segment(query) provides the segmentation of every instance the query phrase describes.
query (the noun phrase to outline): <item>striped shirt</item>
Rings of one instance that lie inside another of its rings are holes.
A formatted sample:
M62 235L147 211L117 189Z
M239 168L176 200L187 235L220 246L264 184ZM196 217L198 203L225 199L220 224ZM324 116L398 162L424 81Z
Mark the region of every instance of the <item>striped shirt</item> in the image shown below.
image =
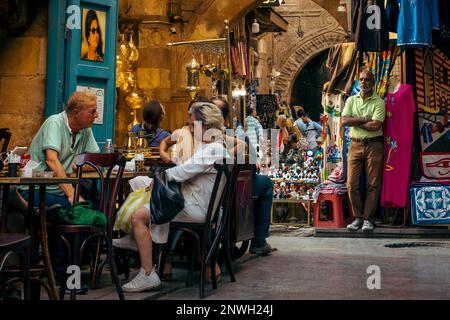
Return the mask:
M249 139L249 144L255 148L255 145L259 144L261 142L263 133L263 129L261 124L260 123L257 119L250 115L251 116L247 116L246 121L246 133Z

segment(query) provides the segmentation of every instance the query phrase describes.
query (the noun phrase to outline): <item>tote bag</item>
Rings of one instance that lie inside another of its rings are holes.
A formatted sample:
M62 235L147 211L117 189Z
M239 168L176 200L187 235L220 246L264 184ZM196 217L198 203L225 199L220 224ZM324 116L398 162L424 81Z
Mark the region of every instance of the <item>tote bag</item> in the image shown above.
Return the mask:
M147 187L145 188L141 188L129 194L117 213L113 230L121 230L127 234L131 233L132 229L131 222L131 217L133 213L136 209L140 208L149 203L151 194L151 188Z

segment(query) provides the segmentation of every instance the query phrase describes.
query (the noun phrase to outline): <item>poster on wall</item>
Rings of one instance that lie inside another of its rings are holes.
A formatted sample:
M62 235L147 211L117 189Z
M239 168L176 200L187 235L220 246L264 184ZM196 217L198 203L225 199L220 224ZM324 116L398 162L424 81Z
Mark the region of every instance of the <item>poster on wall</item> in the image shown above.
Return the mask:
M103 124L104 104L104 89L85 86L77 86L76 89L77 92L89 92L94 95L96 96L97 102L97 108L98 118L95 119L94 124Z
M417 99L420 136L422 151L433 152L444 152L450 150L450 125L449 121L450 97L450 52L447 50L442 50L435 46L429 49L415 49L416 78Z
M102 62L104 61L105 43L103 36L103 34L106 34L106 12L102 11L98 11L84 8L82 13L82 26L81 49L81 54L80 58L83 60Z

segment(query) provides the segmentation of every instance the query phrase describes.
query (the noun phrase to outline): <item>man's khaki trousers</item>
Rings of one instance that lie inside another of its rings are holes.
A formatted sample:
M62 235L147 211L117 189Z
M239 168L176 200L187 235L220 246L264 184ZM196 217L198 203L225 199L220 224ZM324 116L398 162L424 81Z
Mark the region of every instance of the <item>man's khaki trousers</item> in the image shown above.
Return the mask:
M349 198L355 218L361 218L372 221L378 207L382 176L384 154L384 150L382 136L380 139L366 143L351 141L348 154L348 168L347 185ZM364 206L361 200L361 192L360 181L363 168L364 168L367 179L365 203Z

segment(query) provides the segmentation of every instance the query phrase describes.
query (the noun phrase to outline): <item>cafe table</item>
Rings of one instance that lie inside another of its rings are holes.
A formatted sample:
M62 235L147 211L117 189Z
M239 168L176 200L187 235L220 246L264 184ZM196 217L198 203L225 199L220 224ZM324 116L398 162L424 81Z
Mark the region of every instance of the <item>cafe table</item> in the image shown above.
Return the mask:
M124 198L126 197L129 192L129 190L125 182L129 181L129 180L139 176L143 176L154 177L156 168L163 170L175 166L172 164L164 163L159 156L155 157L145 158L145 164L146 170L142 171L124 171L122 178L122 183L118 198L118 204L120 205L124 202ZM91 180L93 184L99 179L98 173L94 171L87 171L83 173L82 178L87 180ZM115 172L113 171L110 178L114 179ZM76 177L76 173L72 173L69 177ZM106 170L103 175L106 177Z
M66 184L77 184L79 180L76 178L71 177L63 178L53 177L49 178L45 177L0 177L0 185L3 189L2 210L2 228L1 232L6 232L8 206L10 186L15 185L29 185L29 194L28 203L30 199L34 199L35 187L39 185L39 209L40 231L43 257L48 276L49 285L51 292L51 299L55 300L59 300L54 274L51 262L48 244L48 238L46 221L45 194L47 185ZM28 215L29 223L26 224L32 236L33 243L36 243L36 236L33 231L35 230L34 223L34 206L28 205Z

